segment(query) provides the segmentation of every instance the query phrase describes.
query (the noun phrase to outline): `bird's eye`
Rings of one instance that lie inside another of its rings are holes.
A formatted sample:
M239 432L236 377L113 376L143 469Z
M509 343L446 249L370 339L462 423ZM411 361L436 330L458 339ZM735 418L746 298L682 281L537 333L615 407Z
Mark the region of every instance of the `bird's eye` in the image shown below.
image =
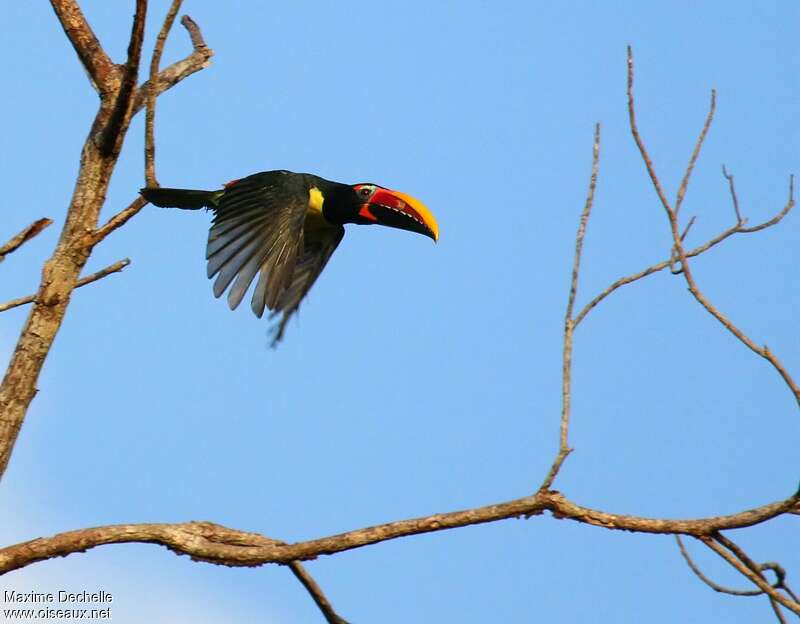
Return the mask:
M362 187L359 192L362 197L368 197L372 194L373 190L371 187Z

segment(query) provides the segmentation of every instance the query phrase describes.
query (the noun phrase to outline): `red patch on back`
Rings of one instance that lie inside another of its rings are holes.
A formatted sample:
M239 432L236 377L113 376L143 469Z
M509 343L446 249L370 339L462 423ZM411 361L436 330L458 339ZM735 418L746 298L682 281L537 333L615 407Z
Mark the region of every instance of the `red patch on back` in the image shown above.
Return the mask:
M235 179L233 180L232 180L223 185L223 188L226 189L234 185L241 180L239 179Z

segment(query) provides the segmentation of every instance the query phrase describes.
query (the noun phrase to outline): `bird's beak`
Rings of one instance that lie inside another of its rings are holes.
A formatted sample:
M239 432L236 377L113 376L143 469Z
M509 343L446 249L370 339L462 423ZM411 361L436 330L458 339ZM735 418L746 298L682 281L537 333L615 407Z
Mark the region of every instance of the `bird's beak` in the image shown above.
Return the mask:
M428 236L437 242L439 235L438 225L433 215L423 203L413 197L400 192L380 188L375 191L368 203L362 204L358 214L368 222L415 232Z

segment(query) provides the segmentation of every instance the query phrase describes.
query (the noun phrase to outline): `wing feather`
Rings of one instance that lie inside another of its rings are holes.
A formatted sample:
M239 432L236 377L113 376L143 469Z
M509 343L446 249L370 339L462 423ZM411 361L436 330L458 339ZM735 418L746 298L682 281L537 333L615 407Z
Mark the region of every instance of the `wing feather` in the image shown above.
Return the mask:
M273 347L282 339L287 325L292 316L296 314L302 301L308 293L342 239L345 231L342 225L328 229L316 229L305 233L303 252L295 264L291 281L287 288L283 290L271 309L270 320L281 314L282 318L273 325ZM255 293L259 293L260 280ZM263 307L259 310L263 313Z
M291 286L296 264L303 251L303 227L308 207L308 185L305 175L280 172L266 172L244 178L226 188L215 209L215 217L209 233L206 255L208 261L207 270L209 278L216 276L213 287L214 296L220 297L229 286L228 305L234 310L241 302L256 276L260 272L252 300L252 309L260 317L266 307L274 309L287 289Z
M219 297L226 290L233 280L245 265L253 258L257 258L263 244L262 238L257 236L244 245L237 251L229 257L227 261L221 266L213 287L215 297Z
M208 258L207 271L207 276L210 278L217 274L222 268L240 253L242 249L254 242L263 242L264 235L260 228L253 230L251 225L237 237L226 238L223 245Z

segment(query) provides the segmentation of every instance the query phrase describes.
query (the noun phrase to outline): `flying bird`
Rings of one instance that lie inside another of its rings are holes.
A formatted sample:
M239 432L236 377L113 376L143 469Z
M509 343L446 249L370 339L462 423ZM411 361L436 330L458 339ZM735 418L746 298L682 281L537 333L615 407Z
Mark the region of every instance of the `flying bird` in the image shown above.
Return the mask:
M230 285L227 298L231 311L239 305L258 273L258 278L251 300L251 309L259 319L268 308L271 318L282 314L274 329L273 347L283 338L287 323L298 308L344 236L344 223L377 224L417 232L438 241L438 223L425 205L409 195L369 183L351 185L333 182L311 174L277 170L257 173L228 183L222 189L210 191L151 187L141 189L141 195L155 206L188 209L206 208L215 212L206 248L208 278L216 277L213 286L214 297L220 297Z

